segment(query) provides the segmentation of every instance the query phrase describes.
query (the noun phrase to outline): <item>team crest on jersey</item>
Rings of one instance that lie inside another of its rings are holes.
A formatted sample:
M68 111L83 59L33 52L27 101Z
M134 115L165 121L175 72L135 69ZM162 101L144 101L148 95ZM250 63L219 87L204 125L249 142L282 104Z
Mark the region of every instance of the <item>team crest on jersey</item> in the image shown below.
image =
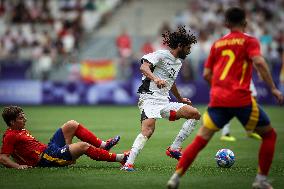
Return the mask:
M61 148L61 153L65 153L67 149L66 147L62 149Z

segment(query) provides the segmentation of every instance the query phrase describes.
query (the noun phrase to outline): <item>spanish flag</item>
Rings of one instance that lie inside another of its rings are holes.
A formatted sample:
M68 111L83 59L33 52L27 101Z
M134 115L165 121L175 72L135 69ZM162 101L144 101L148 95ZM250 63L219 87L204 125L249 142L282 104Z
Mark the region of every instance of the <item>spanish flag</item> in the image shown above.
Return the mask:
M108 59L104 59L102 60L85 60L81 62L81 69L80 71L82 79L87 82L104 82L114 80L116 75L116 68L113 61Z

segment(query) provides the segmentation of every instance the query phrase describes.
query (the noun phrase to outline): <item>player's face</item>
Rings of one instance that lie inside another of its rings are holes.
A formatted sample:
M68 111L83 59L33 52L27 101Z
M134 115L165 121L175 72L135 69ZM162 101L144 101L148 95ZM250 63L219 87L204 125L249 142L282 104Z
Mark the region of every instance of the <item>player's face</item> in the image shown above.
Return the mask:
M190 53L191 45L187 45L187 46L182 47L178 54L178 57L181 59L185 59L188 54Z
M22 114L19 114L14 122L15 127L19 128L20 129L24 128L25 126L25 124L27 120L24 113L20 113Z

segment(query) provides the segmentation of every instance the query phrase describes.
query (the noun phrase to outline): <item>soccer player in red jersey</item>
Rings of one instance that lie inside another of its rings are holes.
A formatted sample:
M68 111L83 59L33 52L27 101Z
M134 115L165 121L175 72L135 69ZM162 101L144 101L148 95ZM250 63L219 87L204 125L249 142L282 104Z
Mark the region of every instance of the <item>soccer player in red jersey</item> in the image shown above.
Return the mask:
M283 102L283 96L280 91L276 88L265 60L261 55L259 42L256 38L244 33L246 24L245 11L238 7L231 7L225 13L225 24L230 29L230 33L217 40L212 46L209 56L205 65L203 76L211 84L210 101L207 111L203 114L203 124L192 143L188 145L178 163L175 172L167 183L168 188L178 188L179 183L181 178L192 163L200 151L205 147L216 131L220 130L227 123L234 117L238 119L247 131L252 132L254 131L262 137L262 142L259 151L258 160L258 172L252 187L259 189L272 189L271 185L267 180L267 176L273 159L276 140L276 132L272 127L269 119L267 115L255 101L252 97L249 88L252 75L253 65L255 67L269 87L272 93L281 105Z
M97 137L81 124L73 120L67 122L55 132L48 145L41 143L32 136L29 131L24 128L27 120L21 107L15 106L9 106L4 108L2 116L8 127L3 136L3 142L0 154L0 163L9 168L24 169L34 167L59 167L74 164L77 159L84 154L94 160L125 163L128 154L120 154L110 153L109 151L113 146L117 144L120 138L119 136L110 139L105 142ZM75 136L83 142L72 143L73 136ZM15 161L9 158L12 156Z

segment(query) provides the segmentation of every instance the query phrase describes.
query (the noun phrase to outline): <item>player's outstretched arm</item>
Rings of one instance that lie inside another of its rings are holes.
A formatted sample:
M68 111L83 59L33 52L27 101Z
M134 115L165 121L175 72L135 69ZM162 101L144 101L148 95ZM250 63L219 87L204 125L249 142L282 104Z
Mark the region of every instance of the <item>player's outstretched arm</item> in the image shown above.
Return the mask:
M283 95L276 87L273 80L271 75L267 64L265 60L262 56L256 56L252 58L253 63L255 67L261 76L262 78L266 83L269 87L272 93L275 97L277 100L279 104L283 104L284 100Z
M172 86L171 90L172 94L176 97L179 102L184 103L190 105L192 105L192 102L187 98L183 98L180 94L177 88L176 84L175 82Z
M25 165L20 165L15 162L11 160L7 154L0 154L0 163L9 168L24 169L31 168L31 166Z

